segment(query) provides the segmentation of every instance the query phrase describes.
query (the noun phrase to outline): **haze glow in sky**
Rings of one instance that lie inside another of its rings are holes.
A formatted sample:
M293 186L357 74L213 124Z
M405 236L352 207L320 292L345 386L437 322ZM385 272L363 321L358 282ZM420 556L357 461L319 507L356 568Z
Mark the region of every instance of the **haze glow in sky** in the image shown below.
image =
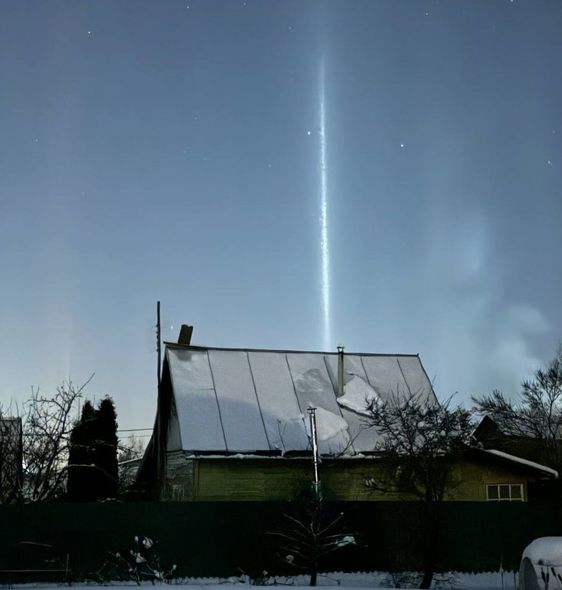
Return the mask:
M0 298L0 403L26 398L33 384L48 392L69 377L79 384L96 372L87 392L92 396L114 395L122 428L151 426L155 409L154 304L162 300L164 339L176 340L181 322L194 324L195 345L316 350L343 344L347 351L419 353L441 399L458 390L458 402L499 387L513 396L521 379L550 358L561 339L562 161L562 4L556 0L357 0L197 1L32 0L4 3L0 29L0 255L2 294ZM322 186L326 187L326 227L322 222Z

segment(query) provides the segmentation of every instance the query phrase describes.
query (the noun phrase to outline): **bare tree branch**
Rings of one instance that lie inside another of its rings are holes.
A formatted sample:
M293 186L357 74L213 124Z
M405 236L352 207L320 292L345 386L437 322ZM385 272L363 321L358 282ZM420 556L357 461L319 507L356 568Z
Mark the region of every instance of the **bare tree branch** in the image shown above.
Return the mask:
M77 414L77 406L85 388L93 378L93 374L81 387L75 387L72 382L63 383L52 397L41 394L39 388L32 388L30 397L16 413L21 425L21 460L22 472L21 483L18 495L20 499L31 502L42 501L54 498L64 492L67 472L68 446L70 434L74 419ZM0 434L0 447L5 439ZM0 483L0 499L3 497ZM2 418L2 412L0 408L0 425ZM5 456L1 448L0 456Z
M519 400L515 402L510 400L499 390L494 390L491 394L472 398L475 405L475 411L481 415L487 415L493 420L504 435L519 437L530 437L543 442L544 455L543 461L556 467L562 465L562 451L560 441L562 437L562 346L546 367L537 369L531 379L522 381Z
M368 406L368 424L377 429L381 439L374 450L379 452L381 460L377 465L377 472L365 482L368 487L378 492L402 495L408 499L416 499L420 502L421 512L424 516L420 532L420 540L424 562L420 588L429 588L435 571L438 533L438 520L435 509L444 501L446 492L453 485L451 476L455 457L469 442L473 429L470 412L460 407L451 408L451 397L443 403L429 403L424 392L415 392L404 395L399 391L387 396L387 401L373 400Z

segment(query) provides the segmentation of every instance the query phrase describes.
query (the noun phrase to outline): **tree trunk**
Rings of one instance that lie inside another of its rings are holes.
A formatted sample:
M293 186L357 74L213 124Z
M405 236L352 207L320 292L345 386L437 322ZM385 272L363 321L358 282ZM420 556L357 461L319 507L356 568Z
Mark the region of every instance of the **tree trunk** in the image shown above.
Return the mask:
M420 585L420 589L427 589L431 587L438 559L439 551L439 520L440 504L437 502L428 502L422 509L422 526L424 542L423 557L423 576Z
M433 567L427 567L424 571L422 580L419 587L421 589L429 589L431 586L432 580L433 582L434 571Z
M317 586L317 582L318 572L316 568L311 572L310 576L310 580L309 585L312 586Z

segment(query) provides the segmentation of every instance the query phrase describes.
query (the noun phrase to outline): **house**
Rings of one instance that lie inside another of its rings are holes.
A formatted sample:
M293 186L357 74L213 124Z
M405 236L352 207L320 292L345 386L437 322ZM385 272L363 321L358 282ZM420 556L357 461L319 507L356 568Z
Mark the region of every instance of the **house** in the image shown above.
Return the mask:
M555 468L560 464L556 459L562 458L562 441L545 439L538 438L531 433L526 436L522 435L507 434L502 431L494 419L488 415L484 415L473 434L476 443L481 447L487 449L497 449L537 462L543 463Z
M122 493L127 491L133 485L143 458L133 458L118 462L118 468L119 490Z
M504 433L492 417L485 414L473 433L475 445L486 450L494 449L537 463L548 466L554 469L558 469L562 455L562 440L547 440L538 438L530 434L526 436L509 434ZM562 481L554 479L537 480L532 487L533 496L542 498L559 497L562 489Z
M9 503L19 499L22 487L22 422L20 417L0 417L0 503Z
M374 492L366 484L380 469L380 456L374 452L379 438L376 428L367 423L367 405L372 401L414 393L425 403L439 403L418 355L353 353L296 351L214 348L191 345L191 327L183 327L178 343L166 343L155 427L137 478L137 485L164 500L199 501L264 500L289 500L311 476L311 440L307 409L315 407L323 490L328 499L365 501L399 499ZM449 500L527 500L528 483L542 477L556 477L556 472L544 466L493 450L471 449L456 463L452 477L455 483L449 495Z

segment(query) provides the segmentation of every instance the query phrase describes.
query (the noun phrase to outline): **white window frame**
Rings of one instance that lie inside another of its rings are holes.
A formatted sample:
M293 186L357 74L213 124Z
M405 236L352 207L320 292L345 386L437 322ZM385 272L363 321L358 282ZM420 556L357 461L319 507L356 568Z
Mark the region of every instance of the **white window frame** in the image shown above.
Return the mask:
M523 483L516 482L512 483L504 482L502 483L486 484L486 497L487 501L503 501L501 502L510 501L525 501L525 491ZM500 498L500 486L508 486L509 494L507 498ZM520 497L513 497L512 492L512 487L518 486L520 493ZM490 498L490 488L496 488L497 496L496 498Z

